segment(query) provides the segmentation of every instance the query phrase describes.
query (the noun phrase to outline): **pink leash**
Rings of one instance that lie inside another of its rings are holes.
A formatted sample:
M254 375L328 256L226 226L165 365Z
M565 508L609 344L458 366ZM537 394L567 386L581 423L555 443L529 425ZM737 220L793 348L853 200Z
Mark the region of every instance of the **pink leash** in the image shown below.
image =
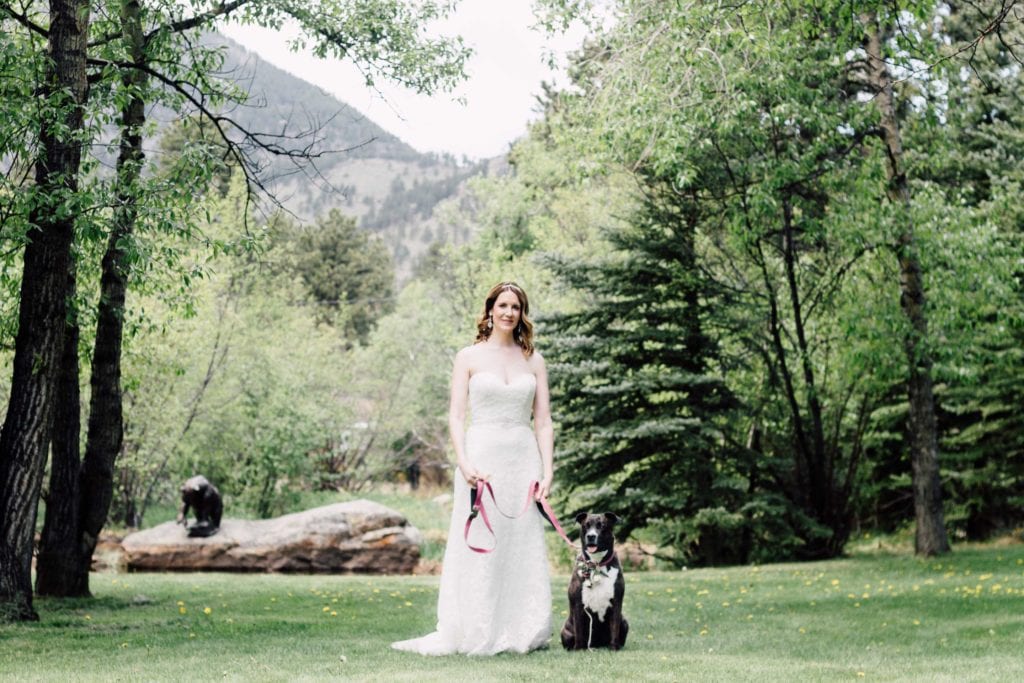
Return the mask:
M542 514L566 543L575 550L576 546L567 536L545 497L535 501L535 495L540 487L539 481L531 481L523 507L516 515L509 515L503 512L498 505L491 484L483 480L478 480L474 491L471 492L472 502L472 508L465 525L464 532L464 538L468 547L475 552L484 554L492 552L496 546L496 537L484 506L484 492L489 493L495 508L502 515L510 519L518 518L524 514L532 501L536 502ZM495 541L495 546L489 549L481 548L472 545L469 541L469 534L472 523L478 515L482 518L485 525Z

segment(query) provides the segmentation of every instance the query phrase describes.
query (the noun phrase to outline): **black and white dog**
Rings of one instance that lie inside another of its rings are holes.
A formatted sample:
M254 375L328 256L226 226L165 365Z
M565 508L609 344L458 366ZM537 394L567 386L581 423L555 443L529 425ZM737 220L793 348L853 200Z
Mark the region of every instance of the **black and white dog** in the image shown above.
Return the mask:
M605 647L617 650L624 646L628 632L628 621L621 615L625 585L621 567L614 549L613 527L618 517L612 513L594 514L582 513L575 518L581 526L581 550L568 588L569 614L561 633L562 645L569 650L575 650Z

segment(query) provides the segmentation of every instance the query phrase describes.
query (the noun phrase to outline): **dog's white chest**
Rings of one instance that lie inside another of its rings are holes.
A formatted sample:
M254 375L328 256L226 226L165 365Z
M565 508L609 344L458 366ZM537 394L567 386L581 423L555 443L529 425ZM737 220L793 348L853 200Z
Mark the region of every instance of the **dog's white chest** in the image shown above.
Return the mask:
M614 594L615 582L619 572L619 568L610 568L606 576L603 572L595 572L588 581L584 582L582 589L582 600L584 607L597 616L599 620L603 622L604 617L611 604Z

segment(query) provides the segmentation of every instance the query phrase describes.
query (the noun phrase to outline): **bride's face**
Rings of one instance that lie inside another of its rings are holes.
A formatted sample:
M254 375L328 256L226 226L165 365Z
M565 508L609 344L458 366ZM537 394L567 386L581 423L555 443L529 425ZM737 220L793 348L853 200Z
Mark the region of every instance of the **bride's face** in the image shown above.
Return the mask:
M517 296L511 291L505 290L496 299L491 311L493 324L495 328L504 330L511 333L519 323L521 315L521 305Z

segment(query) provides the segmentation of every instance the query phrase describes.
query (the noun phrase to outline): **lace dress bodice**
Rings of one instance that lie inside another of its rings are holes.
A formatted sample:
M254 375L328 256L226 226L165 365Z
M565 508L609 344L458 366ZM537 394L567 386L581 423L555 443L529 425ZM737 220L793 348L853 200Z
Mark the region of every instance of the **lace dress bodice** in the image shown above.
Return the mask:
M489 425L517 425L529 428L535 392L536 379L533 374L525 373L512 377L508 383L500 375L487 371L481 371L471 375L469 397L470 427L485 427Z

